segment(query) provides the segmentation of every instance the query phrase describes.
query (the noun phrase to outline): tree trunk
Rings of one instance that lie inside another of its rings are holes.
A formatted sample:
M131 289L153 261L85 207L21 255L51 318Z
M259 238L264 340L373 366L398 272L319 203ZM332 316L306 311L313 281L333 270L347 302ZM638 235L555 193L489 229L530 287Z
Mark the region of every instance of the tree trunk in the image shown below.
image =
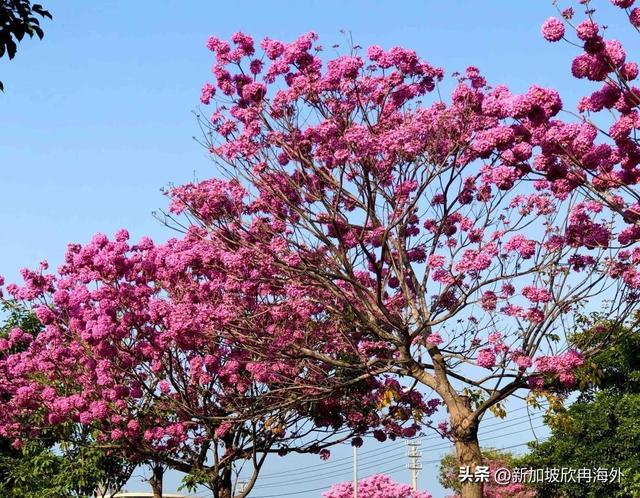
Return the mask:
M455 447L458 464L461 468L459 474L461 482L461 498L483 498L483 481L476 478L476 467L483 464L478 437L478 422L473 416L470 397L463 395L458 396L460 403L454 403L452 407L448 407L451 420ZM483 479L487 479L486 473ZM462 479L463 474L467 477Z
M455 443L456 454L460 467L469 467L469 474L473 476L478 465L482 465L482 456L476 432L473 437L465 438L465 440L456 440ZM460 498L483 498L483 482L473 482L473 480L465 480L462 484Z
M153 494L153 498L162 498L163 492L163 477L164 471L163 466L155 463L152 467L152 475L149 481L151 486Z
M428 375L422 367L414 364L409 370L411 376L426 386L433 389L441 396L449 414L451 428L458 464L461 468L459 474L461 478L465 469L469 478L460 479L461 487L460 498L483 498L483 482L476 479L476 468L483 465L482 456L478 438L479 418L472 408L471 398L467 395L456 392L447 377L447 366L438 348L434 346L428 350L433 361L434 371L433 376ZM488 479L485 471L482 475L486 483ZM406 357L410 358L410 354L406 353Z
M232 469L227 467L225 467L222 471L209 486L213 493L213 498L233 498Z

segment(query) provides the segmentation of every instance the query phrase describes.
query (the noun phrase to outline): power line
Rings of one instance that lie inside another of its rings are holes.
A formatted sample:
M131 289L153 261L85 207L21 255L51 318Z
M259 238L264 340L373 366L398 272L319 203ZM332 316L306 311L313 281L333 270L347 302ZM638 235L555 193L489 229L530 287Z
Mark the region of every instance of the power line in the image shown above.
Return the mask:
M305 493L309 493L323 490L327 489L327 485L320 487L311 489L307 489L299 491L287 493L281 493L269 495L263 495L252 497L253 498L275 498L283 496L290 496L299 495ZM515 448L527 445L529 443L521 443L505 447L499 448L498 451L502 451ZM386 469L375 473L388 473L396 471L404 468L404 464L390 469ZM423 462L428 464L432 463L436 463L440 461L440 459L436 459Z
M292 472L299 474L315 473L316 469L327 470L337 467L342 467L343 463L352 459L351 457L343 457L324 463L318 463L302 467L295 468L285 471L281 471L265 474L260 476L261 480L277 478L281 476L290 476ZM397 439L392 445L392 447L388 447L380 451L380 447L360 452L359 457L360 461L396 450L398 446L407 441L403 439ZM507 427L511 427L512 424L505 425L505 421L497 421L493 423L485 425L484 428L488 428L498 426ZM527 414L508 420L511 422L527 418L535 419L540 417L531 417ZM432 435L421 438L422 442L442 438L437 435ZM526 406L512 410L511 413L527 408ZM493 431L482 431L485 433L490 433ZM362 457L362 455L371 455ZM377 455L372 455L374 452Z
M320 487L287 493L281 493L269 495L262 495L251 498L274 498L282 496L292 496L328 489L326 484ZM308 482L309 478L294 480L287 480L258 487L262 489L294 485L301 482ZM371 469L380 466L380 464L388 463L398 459L394 457L376 461L368 465L359 468L362 470ZM334 477L340 477L346 474L350 474L349 469L345 472L337 473L332 472L314 476L316 482L323 478ZM371 474L366 475L365 478L380 473L388 473L404 469L406 465L399 465L392 468L377 471ZM528 432L531 428L527 428L520 431L506 433L495 436L491 439L498 439L510 435L524 432ZM496 449L501 451L529 445L528 443L521 443ZM451 443L430 448L432 450L447 449L451 447ZM431 464L440 462L441 458L423 461L422 464ZM536 429L544 427L544 423L533 428ZM509 428L515 424L512 424L502 427L502 429Z
M252 497L253 498L274 498L284 496L290 496L317 491L326 490L327 486L326 485L321 487L299 491L287 493L281 493L269 495L263 495ZM397 466L377 472L374 474L369 474L363 478L369 477L378 473L387 473L396 471L404 468L404 464L399 466Z
M319 477L342 475L346 475L347 471L337 472L326 467L321 474L314 471L313 477L301 477L292 480L290 477L294 471L294 470L288 473L288 477L283 481L281 476L278 482L267 484L261 487L275 487L280 485L285 482L292 484L299 482L308 482L309 479L315 479ZM372 463L360 467L364 469L380 463L385 463L399 457L396 454L381 460L378 458ZM446 443L425 448L430 451L434 451L451 448L452 444L451 441ZM510 431L511 432L492 437L494 439L524 432L528 432L532 428L526 428L522 430L514 432ZM484 434L494 433L520 424L508 424L486 432ZM541 425L534 428L535 430L542 427L545 425ZM390 450L396 451L399 447L395 447ZM369 460L377 455L373 455L368 457ZM389 449L384 452L389 454ZM340 466L340 468L344 469L344 465ZM542 418L541 416L536 418Z
M279 487L283 485L293 485L301 483L306 483L310 480L316 481L323 478L348 476L351 470L344 470L344 464L342 467L343 470L338 472L332 471L314 474L313 477L304 477L293 479L286 479L260 486L260 488L270 488ZM381 464L389 463L398 459L398 455L393 455L383 459L378 459L366 465L359 467L362 470L373 468ZM530 431L531 427L518 431L512 431L492 437L493 440L511 435ZM437 445L427 449L430 451L442 450L451 448L452 443L448 442L441 445ZM491 431L486 431L489 433L503 430L519 424L510 424ZM544 427L544 424L534 427L536 429Z

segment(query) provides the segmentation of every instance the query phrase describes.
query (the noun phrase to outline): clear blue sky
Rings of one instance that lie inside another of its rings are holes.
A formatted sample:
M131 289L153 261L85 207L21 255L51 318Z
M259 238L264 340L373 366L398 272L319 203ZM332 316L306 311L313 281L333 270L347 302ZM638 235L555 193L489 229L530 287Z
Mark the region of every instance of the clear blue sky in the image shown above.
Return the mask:
M0 101L0 274L15 282L20 267L36 265L42 258L58 265L68 242L86 242L95 231L111 234L122 226L128 228L135 240L145 234L161 240L171 235L150 214L167 203L158 190L168 184L214 175L213 166L192 138L198 131L191 111L197 107L200 87L210 77L211 55L203 46L209 34L225 37L236 31L289 40L310 29L318 32L325 47L345 41L340 29L350 30L359 45L407 46L450 73L476 64L492 84L505 83L518 92L533 84L558 87L567 103L573 103L582 87L571 81L568 66L573 49L565 45L552 46L541 39L538 26L555 12L550 0L439 1L304 1L225 2L205 1L121 1L42 0L55 19L44 22L45 40L21 42L15 60L0 60L0 78L6 87ZM290 475L272 476L253 494L263 496L302 491L349 479L349 461L322 464L315 479L313 472L299 474L301 466L319 464L318 458L275 459L269 462L264 475L290 470ZM498 447L514 445L533 438L521 409L502 431L488 429L482 443ZM365 474L404 464L403 449L378 444L363 462ZM439 498L446 494L437 484L435 464L426 464L419 483ZM423 445L424 460L435 460L442 454L442 441L430 439ZM409 481L408 471L392 472L398 480ZM178 476L168 478L167 491L175 490ZM319 491L291 495L301 498L319 496ZM351 454L348 448L333 452L339 457ZM630 32L625 25L621 30L623 40ZM605 8L607 20L612 9L602 0ZM142 488L134 482L129 488Z

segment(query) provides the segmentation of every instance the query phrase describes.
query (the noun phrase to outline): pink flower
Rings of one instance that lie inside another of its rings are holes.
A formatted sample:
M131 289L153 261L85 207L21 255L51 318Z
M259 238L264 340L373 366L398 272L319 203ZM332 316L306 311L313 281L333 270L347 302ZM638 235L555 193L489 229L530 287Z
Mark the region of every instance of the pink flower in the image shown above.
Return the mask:
M161 393L166 395L167 394L170 392L170 385L167 381L163 380L159 382L158 386L160 390Z
M226 434L233 428L233 424L229 422L223 422L215 431L215 435L219 437L223 437Z
M477 272L488 269L491 264L493 252L486 247L483 251L477 251L473 249L466 249L463 254L461 260L456 265L455 269L459 272Z
M279 57L284 51L284 45L281 41L273 40L266 38L261 41L260 45L269 59L273 60Z
M111 431L111 439L114 439L112 440L117 441L123 439L125 436L124 432L120 429L115 429Z
M532 286L527 286L522 289L522 295L530 301L536 303L546 303L551 301L552 297L551 293L546 289L536 287Z
M634 4L635 0L611 0L611 3L616 6L620 8L628 8L632 6Z
M127 423L127 428L130 434L136 434L140 429L140 424L138 420L129 420Z
M523 309L521 306L512 304L508 304L500 309L500 311L509 316L516 317L521 317L523 313Z
M537 375L533 375L535 376L529 376L527 379L527 383L532 390L541 390L544 386L544 380L541 376Z
M517 365L520 370L525 370L531 366L532 364L532 359L529 357L523 354L519 354L515 356L515 361Z
M497 343L501 340L502 336L499 332L494 332L488 335L488 342L492 344L496 344Z
M455 281L454 277L451 275L449 271L442 269L437 269L433 272L432 277L434 281L440 283L445 284L449 284Z
M437 427L443 436L444 437L449 431L450 430L449 425L445 420L438 422Z
M488 311L492 311L496 309L498 296L492 291L487 291L482 294L480 301L480 304L483 310Z
M501 287L501 297L505 298L506 297L512 296L515 292L515 288L512 284L508 283L503 283Z
M621 43L617 40L606 40L605 43L605 50L607 55L613 64L617 67L621 66L624 62L626 58L626 53Z
M545 356L541 356L535 359L536 368L539 373L557 375L560 381L566 385L571 386L575 380L573 371L584 363L584 356L574 349L570 349L566 352L559 355Z
M548 41L555 42L560 40L564 37L565 29L563 22L553 17L549 17L543 24L541 30L543 37Z
M431 494L421 491L414 491L408 484L400 484L393 481L388 476L380 474L358 480L358 496L365 498L431 498ZM344 482L333 486L332 488L322 494L322 498L350 498L354 495L352 482Z
M476 360L476 364L481 367L487 368L491 368L495 366L496 362L496 354L493 349L487 348L480 350Z
M433 254L428 257L428 265L432 268L441 268L444 266L445 260L445 256Z
M437 333L432 333L426 338L427 345L431 345L436 346L442 343L443 341L442 337Z
M208 83L204 83L206 84L202 87L200 99L201 102L206 105L210 104L211 99L215 94L215 88L212 84Z
M597 24L590 19L586 19L579 24L576 28L576 33L578 37L582 40L588 40L593 38L597 36L599 28Z
M536 245L535 241L527 239L524 235L518 234L513 236L510 240L505 243L504 248L507 252L516 252L524 259L530 259L535 253Z

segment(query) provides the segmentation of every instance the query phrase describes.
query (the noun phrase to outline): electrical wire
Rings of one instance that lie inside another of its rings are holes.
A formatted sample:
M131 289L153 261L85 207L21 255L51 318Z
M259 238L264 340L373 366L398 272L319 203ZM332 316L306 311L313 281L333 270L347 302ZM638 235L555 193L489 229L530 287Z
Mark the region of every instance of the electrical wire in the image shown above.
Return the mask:
M339 467L343 468L342 462L350 461L352 457L342 457L325 464L321 463L268 474L261 475L259 481L289 477L295 472L296 475L314 473L313 476L296 479L287 479L259 486L259 490L293 485L304 482L315 481L349 475L351 470L336 472L332 471L318 474L316 468L324 471ZM397 460L398 454L380 460L378 456L396 451L404 447L405 439L399 439L393 443L393 447L383 449L375 448L362 452L361 461L376 460L363 466L359 466L359 470L368 470L393 461ZM498 427L494 430L482 431L481 436L520 425L520 423L505 424L500 419L493 423L484 425L483 428ZM283 496L292 496L326 489L327 485L317 488L283 494L255 496L251 498L269 498ZM496 439L544 427L543 424L533 428L527 428L519 431L496 435L491 439ZM544 414L533 417L526 414L508 420L512 422L524 419L537 420L542 418ZM451 448L451 442L426 448L430 451L434 451ZM386 470L377 470L374 474L391 472L405 468L405 464ZM443 439L438 434L419 438L421 442L432 440ZM498 449L504 450L527 445L527 442ZM425 464L438 463L440 459L421 461ZM520 407L509 412L511 413L525 409L529 407ZM199 498L206 498L210 495L195 495Z
M348 461L352 457L343 457L324 463L318 463L302 467L293 468L287 471L281 471L263 474L260 477L261 480L277 478L281 476L289 476L294 472L297 474L306 474L315 472L315 469L327 470L334 467L338 467L342 466L342 462ZM377 455L387 453L394 451L396 446L400 446L408 440L404 439L399 439L393 443L394 448L386 448L382 451L378 448L363 451L358 455L364 461L372 456L366 456L374 453ZM487 424L482 428L496 427L494 426L510 427L511 425L505 426L504 421L499 420L491 424ZM434 435L418 438L423 441L442 439L440 435ZM535 418L527 414L508 420L510 422L527 418ZM528 407L521 407L511 411L511 413L527 408ZM490 431L482 433L489 433Z
M290 496L317 491L326 490L327 485L317 488L294 492L286 493L282 493L267 495L263 495L252 497L250 498L273 498L283 496ZM404 465L396 466L395 467L375 472L375 474L371 474L363 477L363 479L379 473L390 473L404 468Z
M317 491L326 490L327 486L325 486L293 492L264 495L253 496L250 498L275 498L283 496L291 496L300 495L305 493L309 493ZM390 469L381 470L375 473L390 473L405 468L404 464ZM502 451L519 447L527 445L529 443L521 443L515 445L499 448L498 451ZM432 463L436 463L440 461L440 459L436 459L423 462L428 464ZM370 477L365 475L363 478Z
M315 474L312 478L304 478L282 480L278 482L270 483L260 486L260 488L268 488L279 487L283 485L293 485L307 482L311 479L316 480L320 478L342 476L349 474L349 470L339 472L331 471L319 474ZM398 459L397 454L384 459L375 461L366 465L358 467L362 470L366 470ZM512 431L492 437L492 439L496 439L519 433L528 432L532 429L530 427L522 430L514 432ZM429 448L427 449L430 451L436 451L451 448L452 444L450 443L445 444ZM512 425L500 427L499 430L503 430L520 424L510 424ZM544 424L535 427L534 429L543 428ZM496 431L488 431L492 433Z

